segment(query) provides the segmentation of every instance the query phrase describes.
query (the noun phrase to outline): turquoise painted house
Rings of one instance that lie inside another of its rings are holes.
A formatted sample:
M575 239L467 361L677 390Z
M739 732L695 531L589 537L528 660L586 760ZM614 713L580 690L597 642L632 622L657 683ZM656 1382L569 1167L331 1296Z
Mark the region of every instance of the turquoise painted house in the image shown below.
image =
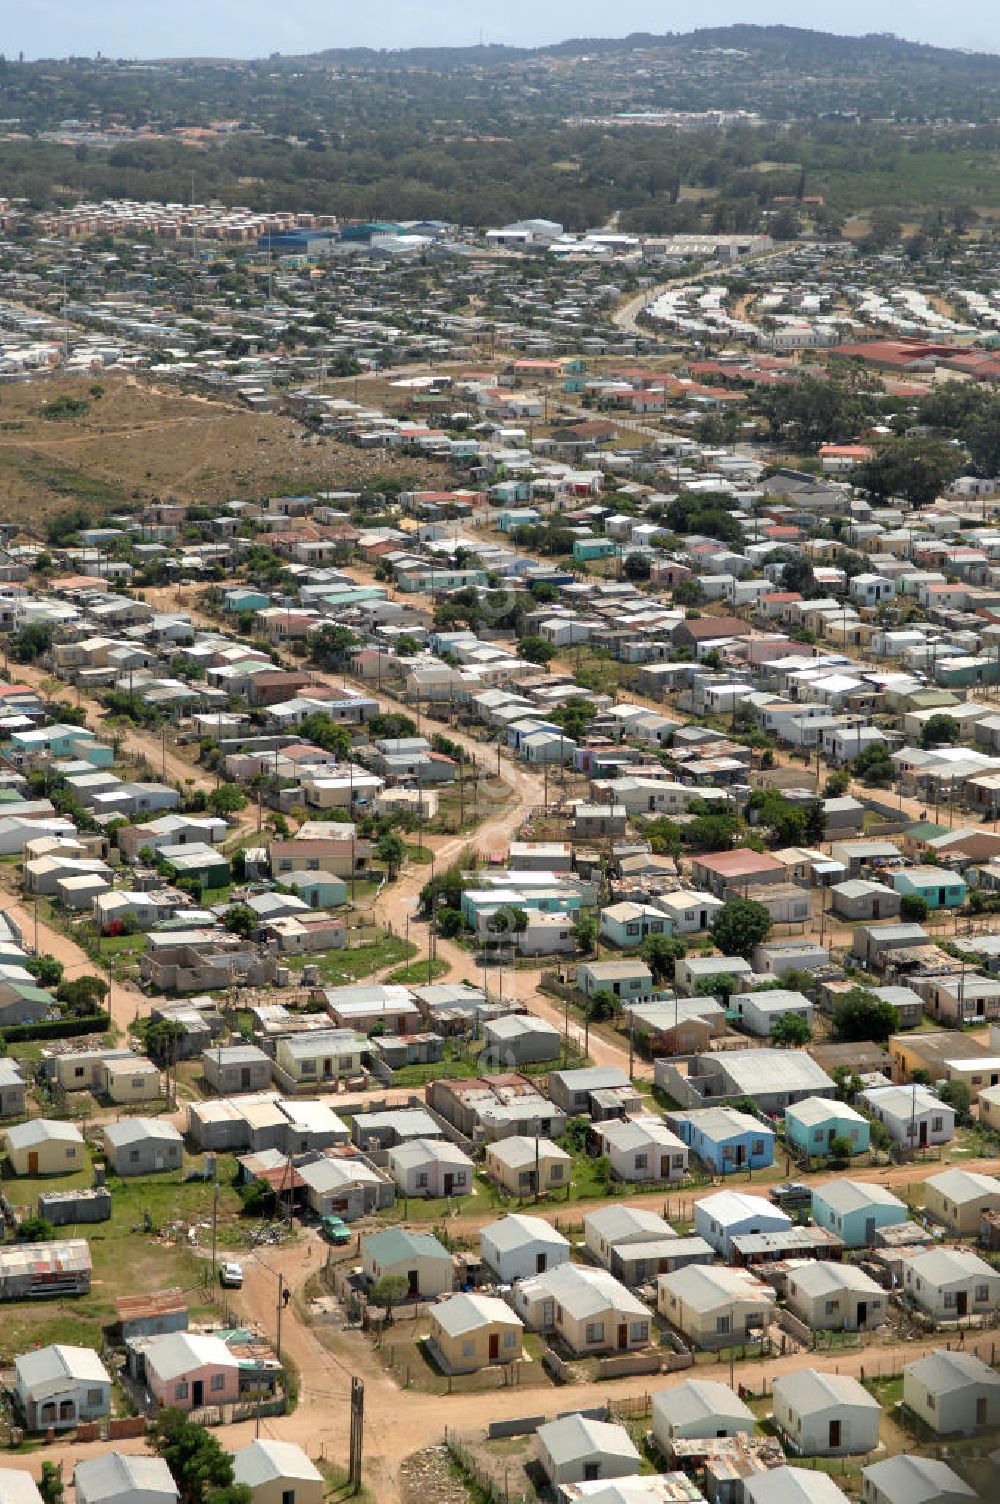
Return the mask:
M573 554L574 560L581 562L593 561L616 556L619 551L619 547L613 540L596 536L592 538L579 538L574 540L573 547Z
M850 1140L853 1155L867 1151L870 1143L870 1121L848 1105L831 1100L811 1096L787 1108L784 1117L785 1134L789 1142L810 1156L822 1156L828 1152L830 1144L837 1138Z
M909 1220L910 1213L906 1205L886 1188L876 1183L867 1183L840 1177L815 1188L812 1197L812 1215L815 1222L840 1237L848 1248L871 1246L878 1228L895 1225Z
M505 907L535 911L542 913L575 915L582 907L581 895L577 892L541 888L525 891L510 889L489 888L463 891L460 910L469 928L476 929L481 916Z
M921 866L891 872L893 890L900 895L914 895L924 898L931 910L961 907L965 901L967 885L963 878L950 870L934 866Z
M315 909L332 908L347 902L347 885L342 879L330 873L319 871L303 871L283 875L282 880L283 884L294 889L301 899Z
M56 757L85 757L88 744L96 741L95 734L87 728L74 725L56 724L47 727L12 733L10 740L11 753L16 760L24 760L41 754Z
M540 521L540 514L536 509L528 507L511 508L500 511L497 515L496 520L498 530L506 533L518 527L532 525Z
M240 613L260 610L271 604L269 596L259 591L244 587L234 587L226 591L224 597L224 609L228 612Z

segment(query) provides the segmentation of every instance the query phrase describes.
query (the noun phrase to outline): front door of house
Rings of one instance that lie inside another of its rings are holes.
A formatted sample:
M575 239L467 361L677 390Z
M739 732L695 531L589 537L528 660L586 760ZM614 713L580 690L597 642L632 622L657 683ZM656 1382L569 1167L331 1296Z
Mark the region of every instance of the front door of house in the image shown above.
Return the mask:
M198 1408L202 1406L204 1402L204 1382L201 1380L194 1380L192 1384L192 1404L194 1408Z
M489 1362L497 1362L499 1358L499 1333L490 1333L489 1338Z
M619 1350L626 1350L628 1345L628 1328L626 1323L622 1323L618 1325L617 1344Z
M832 1448L839 1448L841 1444L841 1428L842 1422L838 1419L834 1419L829 1422L829 1446Z

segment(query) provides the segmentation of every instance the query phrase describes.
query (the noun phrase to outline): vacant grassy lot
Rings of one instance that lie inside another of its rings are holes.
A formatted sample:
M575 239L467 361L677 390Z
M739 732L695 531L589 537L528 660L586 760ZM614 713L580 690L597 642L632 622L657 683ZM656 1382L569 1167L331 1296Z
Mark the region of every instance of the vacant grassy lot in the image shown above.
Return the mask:
M118 509L133 512L137 503L158 495L190 502L259 497L329 485L335 475L338 488L361 489L383 477L440 485L446 475L441 466L415 460L401 461L310 436L288 418L277 414L254 414L235 405L130 377L103 379L103 396L91 397L87 382L66 379L5 387L0 395L0 488L9 514L29 518L26 529L38 533L47 516L71 506L88 505L97 513ZM53 420L39 411L63 395L87 403L86 410Z
M124 1293L149 1292L177 1286L186 1291L192 1315L206 1314L212 1308L207 1286L208 1261L194 1252L187 1238L187 1228L198 1227L197 1246L209 1248L213 1191L209 1182L184 1180L184 1172L123 1180L109 1176L113 1213L108 1222L59 1228L57 1237L87 1237L94 1266L91 1292L86 1297L4 1304L0 1334L0 1366L7 1366L15 1355L35 1343L43 1345L57 1341L100 1347L100 1328L113 1318L115 1300ZM240 1216L240 1203L230 1183L236 1162L225 1156L219 1158L218 1247L238 1246L247 1240L254 1222ZM6 1184L10 1200L21 1205L34 1205L40 1191L90 1185L92 1177L89 1167L75 1175L37 1180L21 1177Z

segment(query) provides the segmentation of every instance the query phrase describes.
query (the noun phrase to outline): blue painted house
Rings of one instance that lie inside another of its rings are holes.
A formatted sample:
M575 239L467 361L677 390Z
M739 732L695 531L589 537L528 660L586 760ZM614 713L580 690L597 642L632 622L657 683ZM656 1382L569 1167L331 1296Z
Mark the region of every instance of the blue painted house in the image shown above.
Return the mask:
M15 761L22 761L41 754L56 757L82 757L86 755L85 746L97 740L94 732L84 727L65 724L55 724L46 727L12 733L10 740L11 754Z
M812 1215L815 1222L840 1237L848 1248L871 1246L876 1229L909 1221L909 1211L905 1204L886 1188L878 1184L855 1181L845 1177L828 1182L814 1189L812 1199Z
M694 1154L715 1173L726 1174L739 1170L770 1167L774 1159L775 1133L755 1117L731 1107L720 1106L667 1114L667 1122Z
M338 906L347 902L347 884L340 878L328 872L303 870L283 875L282 882L285 886L292 887L301 899L316 909L324 909Z
M787 1108L784 1117L785 1134L791 1144L812 1156L825 1155L834 1139L841 1138L851 1141L853 1155L867 1151L870 1143L870 1121L846 1104L825 1098L809 1097Z
M891 873L892 885L895 892L902 895L914 895L924 898L931 910L960 907L964 904L967 888L965 880L958 874L944 868L929 865L898 870Z

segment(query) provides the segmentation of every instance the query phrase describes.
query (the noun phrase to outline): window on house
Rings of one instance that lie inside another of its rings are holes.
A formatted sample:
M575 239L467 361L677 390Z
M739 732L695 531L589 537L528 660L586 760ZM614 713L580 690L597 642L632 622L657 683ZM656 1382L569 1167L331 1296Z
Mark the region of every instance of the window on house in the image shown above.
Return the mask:
M416 1184L418 1188L426 1188L429 1182L429 1178L427 1172L419 1172L416 1178Z
M76 1158L76 1149L74 1145L66 1149L66 1159L72 1160Z
M647 1167L648 1163L648 1155L645 1153L636 1153L634 1163L636 1169L643 1169Z
M550 1181L557 1181L563 1179L564 1166L561 1164L554 1164L549 1167L549 1175Z
M87 1405L91 1407L97 1406L101 1404L103 1400L103 1391L99 1388L93 1388L87 1390Z
M189 1394L189 1387L187 1381L180 1381L175 1384L175 1399L187 1399Z
M632 1323L630 1329L630 1341L644 1343L648 1341L649 1327L646 1321Z
M519 1172L518 1180L519 1186L527 1188L531 1186L533 1176L533 1172L525 1171Z
M138 1163L140 1158L140 1152L138 1149L134 1149L129 1152L129 1159L131 1163Z
M955 1306L956 1302L955 1292L947 1291L944 1294L944 1304L946 1308Z
M978 1285L975 1289L975 1300L978 1304L989 1300L989 1290L988 1285Z
M462 1342L462 1353L463 1357L471 1357L474 1355L475 1347L475 1342L471 1340L467 1340Z
M752 1141L752 1154L755 1156L759 1156L764 1154L764 1140L760 1139L756 1139Z
M505 1348L512 1348L516 1345L517 1339L517 1333L513 1330L504 1332L503 1344Z
M282 1495L281 1504L295 1504L295 1489L282 1490Z
M933 1393L927 1392L926 1401L928 1409L933 1410L936 1408L936 1398Z
M224 1390L226 1381L224 1372L212 1374L210 1382L210 1389L213 1391L219 1391Z
M604 1339L604 1322L593 1322L586 1325L586 1340L588 1344L602 1342Z
M731 1319L729 1315L725 1315L716 1318L716 1334L728 1334L731 1329Z
M931 1125L931 1132L940 1132L943 1128L943 1118L940 1116L936 1116L932 1118Z

